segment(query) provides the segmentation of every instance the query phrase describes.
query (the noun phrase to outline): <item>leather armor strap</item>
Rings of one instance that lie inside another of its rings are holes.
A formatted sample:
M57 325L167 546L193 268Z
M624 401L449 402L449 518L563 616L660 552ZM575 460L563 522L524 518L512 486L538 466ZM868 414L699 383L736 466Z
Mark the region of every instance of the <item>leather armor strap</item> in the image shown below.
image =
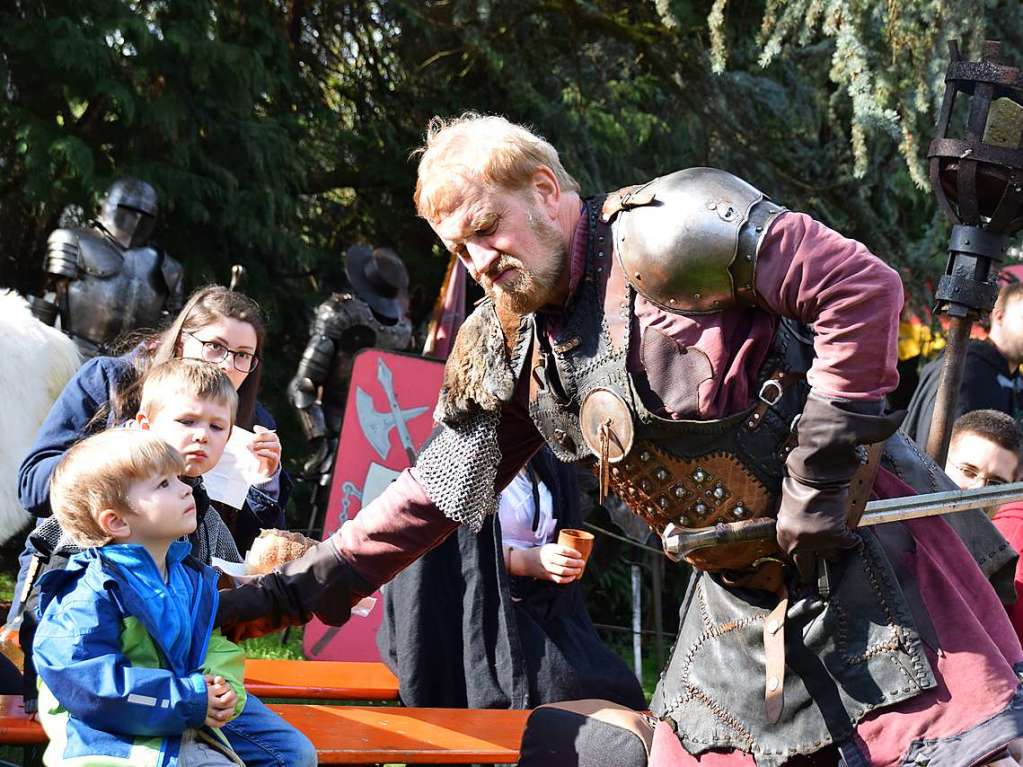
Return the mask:
M880 461L885 443L884 441L870 444L867 449L867 459L855 473L850 483L849 506L846 519L849 527L853 528L857 527L870 497L876 477L880 467Z
M597 247L594 256L600 268L610 270L604 288L604 314L612 349L616 352L621 352L626 348L631 325L630 298L624 273L619 259L611 257L613 250L610 225L602 218L597 218L600 199L592 203L590 230L591 243L606 243L606 247Z
M746 423L746 427L751 431L755 430L759 427L766 412L780 400L786 388L796 382L805 378L805 374L801 372L793 372L781 370L777 370L762 384L758 396L758 402Z
M778 591L779 602L771 612L764 618L763 636L765 655L765 715L769 723L774 724L780 719L784 704L785 652L785 622L789 600L787 590L783 582Z

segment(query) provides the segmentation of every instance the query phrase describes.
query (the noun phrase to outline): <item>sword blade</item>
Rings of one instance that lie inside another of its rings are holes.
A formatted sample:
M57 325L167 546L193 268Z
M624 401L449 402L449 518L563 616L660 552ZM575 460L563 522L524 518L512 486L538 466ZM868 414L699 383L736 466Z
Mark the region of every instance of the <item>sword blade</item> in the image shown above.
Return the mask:
M959 489L919 495L871 501L867 505L858 526L867 526L902 521L1001 505L1023 499L1023 482L966 490ZM774 518L759 518L743 522L723 523L703 528L686 528L670 525L665 529L662 538L665 554L674 559L680 559L694 551L727 543L771 539L776 535Z
M957 512L970 509L998 506L1023 499L1023 481L968 490L959 489L906 497L876 500L868 503L859 526L867 526Z

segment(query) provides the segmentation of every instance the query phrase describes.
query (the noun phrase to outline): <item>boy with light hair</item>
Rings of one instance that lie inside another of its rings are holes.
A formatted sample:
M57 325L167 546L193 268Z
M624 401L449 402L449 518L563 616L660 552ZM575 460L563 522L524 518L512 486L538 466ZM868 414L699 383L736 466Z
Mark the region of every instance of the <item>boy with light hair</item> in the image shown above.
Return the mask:
M146 434L157 437L172 448L181 463L170 485L189 485L195 509L189 532L187 541L177 542L167 552L194 566L207 578L213 571L207 566L214 555L235 562L241 561L231 535L210 503L200 477L216 465L224 450L234 422L238 394L227 377L217 366L199 360L174 359L151 369L142 384L137 430L117 429L112 433ZM285 746L290 765L297 767L316 764L316 750L308 739L252 695L246 700L238 686L240 718L221 723L228 739L243 737L248 744L271 756ZM49 562L50 571L40 579L32 596L39 595L41 613L54 597L68 571L64 567L82 571L83 564L74 565L80 546L101 546L111 534L91 515L75 514L76 533L66 530ZM162 585L154 579L148 584L154 589L147 604L160 611L171 609L165 604L176 594L169 580ZM193 612L193 622L213 619L219 601L214 591L209 613ZM34 621L22 629L22 647L38 648L38 643L27 639L35 629ZM145 654L144 660L156 662L162 658L165 648L158 645L159 652ZM72 658L62 658L55 662L44 658L50 673ZM118 570L130 579L147 569L132 567ZM33 674L34 651L26 652L26 672ZM59 529L71 521L55 511L54 525ZM55 704L51 696L42 695L40 711ZM131 515L107 519L114 525L126 520L131 528ZM225 641L215 632L210 647ZM122 548L102 546L97 555ZM186 559L181 551L191 543L191 553ZM53 495L53 508L64 501ZM169 732L180 737L184 727ZM52 482L51 495L61 484ZM177 741L171 740L171 757ZM162 616L154 628L163 627ZM177 699L171 698L168 704L173 708ZM63 687L49 687L62 694ZM136 528L145 521L136 518ZM194 737L186 731L186 742ZM176 764L175 757L165 764ZM171 719L175 728L181 723ZM141 550L133 549L143 559ZM161 562L159 555L151 561Z
M65 530L84 550L72 556L63 570L50 570L39 583L41 618L34 641L34 657L40 680L40 719L51 741L43 759L47 765L103 757L102 764L220 765L241 764L220 729L243 710L246 696L243 684L244 654L213 628L218 601L216 571L190 556L191 545L184 538L196 529L196 506L191 487L178 478L187 471L184 457L156 434L117 428L90 437L68 450L51 479L51 506Z

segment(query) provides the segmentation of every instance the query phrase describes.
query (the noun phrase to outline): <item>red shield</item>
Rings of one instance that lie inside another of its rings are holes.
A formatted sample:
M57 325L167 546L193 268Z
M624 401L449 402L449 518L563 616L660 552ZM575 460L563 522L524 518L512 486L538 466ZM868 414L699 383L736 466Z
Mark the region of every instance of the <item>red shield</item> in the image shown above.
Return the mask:
M344 521L353 517L385 488L393 478L414 462L415 455L433 430L432 416L442 381L444 363L416 356L366 348L355 357L324 524L324 539L336 531ZM324 660L379 661L375 638L382 619L382 599L379 592L374 595L379 602L367 618L353 616L343 628L333 629L315 619L306 626L303 645L306 658Z

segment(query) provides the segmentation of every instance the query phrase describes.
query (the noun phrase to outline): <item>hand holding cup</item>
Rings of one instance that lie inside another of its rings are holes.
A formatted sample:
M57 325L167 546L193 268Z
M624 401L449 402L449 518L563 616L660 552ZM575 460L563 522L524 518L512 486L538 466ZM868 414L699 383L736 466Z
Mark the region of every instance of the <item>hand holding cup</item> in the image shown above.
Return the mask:
M585 569L585 565L592 551L594 540L594 535L586 531L566 528L561 530L558 537L558 545L571 549L579 553L582 558L582 571L578 574L581 578Z

